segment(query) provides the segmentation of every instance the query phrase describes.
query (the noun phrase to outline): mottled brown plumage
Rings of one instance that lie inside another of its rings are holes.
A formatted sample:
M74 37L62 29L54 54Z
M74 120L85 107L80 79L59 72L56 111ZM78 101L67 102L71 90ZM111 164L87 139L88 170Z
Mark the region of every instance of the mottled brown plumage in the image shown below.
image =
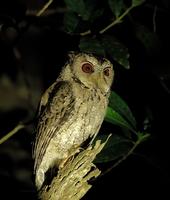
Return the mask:
M70 55L70 60L63 68L60 75L54 83L47 90L42 97L40 105L39 116L39 120L37 128L37 134L33 154L35 161L35 179L37 188L40 189L45 179L45 174L50 168L55 167L59 168L63 166L64 161L74 154L88 138L94 138L98 132L103 121L108 102L108 99L113 78L113 71L112 64L106 59L99 59L91 55L83 53Z

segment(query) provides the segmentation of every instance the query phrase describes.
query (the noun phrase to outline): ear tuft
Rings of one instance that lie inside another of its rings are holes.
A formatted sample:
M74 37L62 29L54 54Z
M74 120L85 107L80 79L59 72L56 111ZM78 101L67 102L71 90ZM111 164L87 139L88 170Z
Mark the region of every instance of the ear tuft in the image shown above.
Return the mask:
M74 58L76 54L74 51L70 51L68 54L69 59L71 62Z

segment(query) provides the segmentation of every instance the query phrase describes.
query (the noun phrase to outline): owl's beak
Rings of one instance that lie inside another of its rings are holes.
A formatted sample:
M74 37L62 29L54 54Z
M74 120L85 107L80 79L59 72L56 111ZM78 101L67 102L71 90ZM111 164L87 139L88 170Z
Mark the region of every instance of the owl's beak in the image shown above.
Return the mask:
M96 74L95 81L96 88L99 88L102 92L103 93L105 94L108 93L108 88L103 76L103 71L100 71L100 72Z

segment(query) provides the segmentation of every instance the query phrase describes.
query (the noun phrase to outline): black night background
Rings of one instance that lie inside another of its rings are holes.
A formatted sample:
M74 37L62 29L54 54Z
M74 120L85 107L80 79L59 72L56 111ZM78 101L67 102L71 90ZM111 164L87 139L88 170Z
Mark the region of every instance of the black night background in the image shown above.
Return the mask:
M112 89L126 102L133 114L137 123L136 128L138 133L150 134L146 140L140 143L134 151L121 163L103 176L90 182L93 186L83 198L84 200L97 199L103 199L107 200L114 199L168 199L170 183L169 159L170 121L169 115L170 111L170 63L169 59L170 33L169 29L170 9L170 4L169 0L156 1L152 0L125 1L121 0L81 0L78 4L78 0L53 0L52 4L38 17L38 13L49 0L0 0L0 140L20 123L25 124L25 128L19 131L0 145L0 199L5 200L14 198L36 200L37 196L34 184L32 151L32 147L35 135L35 119L39 102L42 94L57 77L66 60L69 51L85 51L110 58L115 70L115 77ZM116 134L122 137L128 137L136 142L136 136L118 123L118 125L105 120L99 134ZM97 163L98 168L104 172L114 164L119 158L114 160L112 155L107 155L107 162ZM120 42L119 49L115 50L115 39ZM107 26L116 20L119 22L105 30ZM123 154L129 153L124 145ZM133 8L123 16L129 7ZM118 154L123 151L118 148ZM85 10L81 5L85 5Z

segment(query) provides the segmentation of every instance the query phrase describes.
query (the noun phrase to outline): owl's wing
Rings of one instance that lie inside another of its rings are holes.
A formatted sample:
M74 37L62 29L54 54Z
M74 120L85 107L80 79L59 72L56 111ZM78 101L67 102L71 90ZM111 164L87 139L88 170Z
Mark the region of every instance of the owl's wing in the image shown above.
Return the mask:
M71 84L65 81L61 81L56 84L54 84L50 91L48 95L48 100L45 105L44 109L40 109L39 116L39 120L37 128L37 134L35 144L33 151L33 156L35 159L35 171L39 166L51 139L51 138L55 137L54 136L61 126L63 122L67 120L73 110L75 99L73 95L72 88Z
M50 86L44 93L41 98L41 99L38 110L38 115L40 116L48 102L49 101L49 97L54 88L58 83L57 81L55 82L51 85Z

